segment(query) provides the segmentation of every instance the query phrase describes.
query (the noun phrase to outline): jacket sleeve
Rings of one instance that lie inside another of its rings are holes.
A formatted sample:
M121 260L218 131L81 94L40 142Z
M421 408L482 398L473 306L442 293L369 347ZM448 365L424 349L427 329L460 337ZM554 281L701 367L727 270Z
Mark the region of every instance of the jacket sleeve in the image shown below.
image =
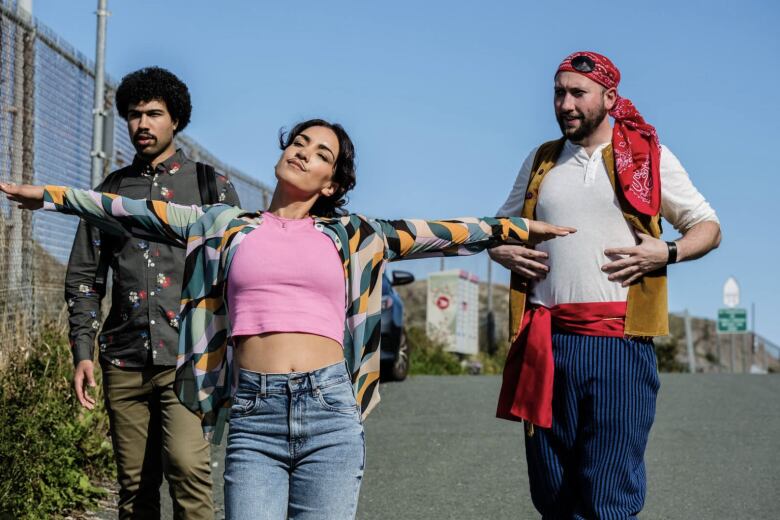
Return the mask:
M390 261L405 259L414 259L441 256L460 256L476 254L488 248L505 243L519 243L528 241L528 219L516 217L504 218L487 217L483 218L466 217L462 218L443 220L371 220L372 224L384 238L385 246L385 258Z
M96 279L101 254L100 233L97 229L82 220L78 226L71 251L65 279L65 296L69 318L69 337L72 350L74 366L83 360L93 360L95 337L101 321L100 308L105 292L105 281L99 283Z
M130 234L137 237L168 241L184 247L187 243L190 228L204 213L204 209L197 205L187 206L156 200L137 200L113 194L55 186L45 186L44 197L44 209L77 215L89 223L110 234L122 235Z

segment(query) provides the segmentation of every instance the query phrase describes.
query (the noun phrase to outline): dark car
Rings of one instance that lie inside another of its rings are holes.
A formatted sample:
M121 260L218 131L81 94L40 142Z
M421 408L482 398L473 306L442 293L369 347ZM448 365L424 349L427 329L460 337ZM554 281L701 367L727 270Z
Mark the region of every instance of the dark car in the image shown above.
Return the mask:
M403 271L394 271L389 278L387 273L383 274L382 293L381 336L381 377L386 380L402 381L408 375L410 350L406 338L406 334L404 326L404 304L394 287L411 283L415 279L411 273Z

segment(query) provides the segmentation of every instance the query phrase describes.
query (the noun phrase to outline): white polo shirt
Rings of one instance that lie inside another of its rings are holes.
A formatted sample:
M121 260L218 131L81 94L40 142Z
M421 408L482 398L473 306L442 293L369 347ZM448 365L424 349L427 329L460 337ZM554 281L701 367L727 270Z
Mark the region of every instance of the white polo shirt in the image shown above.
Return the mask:
M567 140L556 164L547 174L541 185L536 210L536 219L555 224L576 227L577 233L538 244L536 249L547 252L550 271L546 279L534 284L529 298L529 302L549 307L564 303L615 302L626 301L629 289L608 280L608 274L601 271L602 266L612 260L602 253L607 248L632 246L638 243L636 235L623 216L616 194L609 179L601 150L610 143L601 144L589 158L584 148ZM715 212L701 194L693 185L686 171L669 149L662 145L660 165L661 187L661 215L681 233L704 221L718 222ZM525 200L526 190L537 148L531 152L522 165L510 194L498 212L497 216L519 216Z

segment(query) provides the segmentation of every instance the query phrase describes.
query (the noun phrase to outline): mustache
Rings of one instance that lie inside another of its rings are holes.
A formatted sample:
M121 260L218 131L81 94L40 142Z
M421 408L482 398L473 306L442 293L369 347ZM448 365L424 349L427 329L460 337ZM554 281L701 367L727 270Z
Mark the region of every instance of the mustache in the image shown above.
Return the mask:
M584 119L584 114L574 111L571 111L567 112L559 113L558 116L560 118L569 118Z
M140 138L147 138L156 139L156 136L146 131L139 131L134 134L133 139L136 140Z

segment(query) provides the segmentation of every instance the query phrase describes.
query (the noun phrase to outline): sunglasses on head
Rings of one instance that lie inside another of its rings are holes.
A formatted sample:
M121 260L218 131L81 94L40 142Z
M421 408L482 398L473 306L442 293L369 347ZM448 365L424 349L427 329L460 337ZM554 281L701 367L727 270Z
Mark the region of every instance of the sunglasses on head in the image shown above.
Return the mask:
M585 55L578 55L570 60L571 66L577 71L585 73L591 73L595 68L595 63L592 59Z

